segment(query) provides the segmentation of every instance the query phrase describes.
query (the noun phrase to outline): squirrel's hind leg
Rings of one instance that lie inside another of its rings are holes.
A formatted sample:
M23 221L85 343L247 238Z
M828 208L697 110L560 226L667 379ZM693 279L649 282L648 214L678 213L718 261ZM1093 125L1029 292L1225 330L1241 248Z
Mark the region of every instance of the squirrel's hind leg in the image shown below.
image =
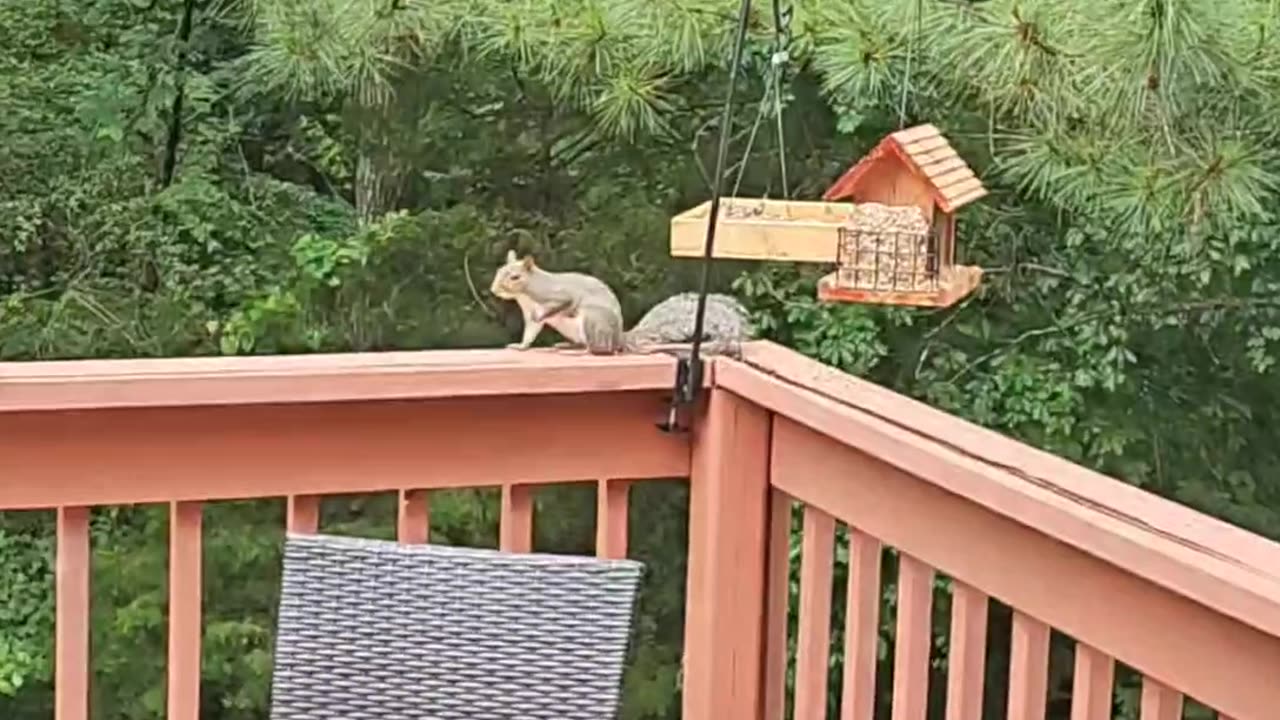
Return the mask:
M613 355L624 351L625 342L621 324L621 318L614 318L598 313L583 313L582 336L587 350L593 355Z

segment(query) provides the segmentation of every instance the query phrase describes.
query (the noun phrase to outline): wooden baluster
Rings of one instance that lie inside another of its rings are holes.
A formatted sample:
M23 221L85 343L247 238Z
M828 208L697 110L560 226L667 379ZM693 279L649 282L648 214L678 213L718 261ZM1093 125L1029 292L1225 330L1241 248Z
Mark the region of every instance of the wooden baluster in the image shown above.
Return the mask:
M1012 641L1010 655L1010 665L1008 707L1008 720L1044 720L1047 701L1047 685L1050 631L1049 626L1016 610L1013 615Z
M720 717L736 720L759 720L763 709L764 637L772 422L770 412L726 390L712 388L702 416L693 426L685 628L684 683L682 716L691 720Z
M626 559L628 547L628 522L630 481L615 479L598 480L597 487L597 508L596 553L599 558Z
M318 532L320 515L320 496L312 495L292 495L287 498L286 521L287 532L299 534L314 534Z
M509 552L531 553L533 528L533 487L525 485L507 484L502 486L500 521L500 549Z
M792 499L781 491L774 490L770 492L769 515L768 556L766 574L766 601L764 703L763 714L764 720L784 720L786 703L785 683L788 657L787 634L787 617L789 609L790 543Z
M953 579L952 590L950 645L948 661L946 720L981 720L984 694L986 643L989 598L978 590Z
M429 492L425 490L400 490L398 494L397 533L399 542L410 544L421 544L429 542Z
M1149 677L1143 677L1140 710L1140 720L1181 720L1183 712L1184 698L1182 694Z
M56 529L56 546L55 697L55 720L89 720L89 679L90 560L91 554L89 531L90 509L85 507L62 507L57 510Z
M835 521L831 516L812 506L805 506L802 541L799 620L795 688L795 720L825 720L827 704L827 684L829 660L833 553Z
M176 502L170 503L169 554L168 685L167 720L199 720L200 696L202 604L202 502Z
M849 530L849 560L845 638L843 687L840 720L872 720L876 702L876 668L878 656L881 595L881 567L882 545L879 540L851 526Z
M932 644L932 606L934 570L906 553L899 552L898 599L893 693L892 720L925 720L927 708L930 652Z
M1072 697L1071 720L1111 720L1112 714L1114 671L1114 659L1098 650L1083 643L1076 643Z

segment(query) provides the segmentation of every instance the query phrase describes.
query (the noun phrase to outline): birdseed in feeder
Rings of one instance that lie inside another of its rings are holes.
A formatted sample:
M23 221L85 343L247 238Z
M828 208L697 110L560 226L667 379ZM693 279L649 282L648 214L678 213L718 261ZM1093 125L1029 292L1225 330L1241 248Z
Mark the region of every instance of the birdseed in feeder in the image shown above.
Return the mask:
M918 206L892 206L873 202L859 203L839 232L837 283L843 287L883 290L930 290L937 286L936 259L931 245L930 224Z

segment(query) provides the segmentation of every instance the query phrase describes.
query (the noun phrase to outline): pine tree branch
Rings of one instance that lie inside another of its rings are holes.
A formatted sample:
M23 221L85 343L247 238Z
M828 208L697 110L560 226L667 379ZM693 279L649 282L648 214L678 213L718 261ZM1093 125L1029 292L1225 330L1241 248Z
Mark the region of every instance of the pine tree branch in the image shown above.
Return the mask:
M1122 311L1122 315L1136 318L1231 309L1280 308L1280 299L1269 297L1229 297L1208 300L1157 306ZM1114 313L1108 309L1083 314L1066 322L1025 331L1008 342L974 359L962 367L947 380L948 385L954 383L969 372L987 362L1002 356L1031 340L1040 337L1064 333L1089 322L1103 318Z
M929 354L929 351L935 337L954 322L977 296L977 294L970 294L941 322L926 333L922 339L920 352L912 376L912 380L918 380L924 364Z

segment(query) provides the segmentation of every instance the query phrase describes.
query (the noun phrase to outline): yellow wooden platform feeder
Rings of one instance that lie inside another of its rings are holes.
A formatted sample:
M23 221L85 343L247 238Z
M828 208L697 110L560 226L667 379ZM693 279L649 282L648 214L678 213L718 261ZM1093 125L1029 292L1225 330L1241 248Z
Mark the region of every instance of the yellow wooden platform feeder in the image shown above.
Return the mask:
M854 208L852 203L774 200L732 197L721 198L721 206L713 257L726 259L807 262L835 262L839 227L847 221ZM673 217L671 221L671 254L676 257L704 257L707 222L711 202L707 201Z
M987 190L934 125L926 124L892 133L838 179L818 202L723 198L713 257L733 259L834 263L837 270L819 280L818 296L823 301L946 307L969 294L981 283L981 268L955 264L955 211L987 194ZM676 215L671 222L671 254L678 257L702 257L710 202Z

